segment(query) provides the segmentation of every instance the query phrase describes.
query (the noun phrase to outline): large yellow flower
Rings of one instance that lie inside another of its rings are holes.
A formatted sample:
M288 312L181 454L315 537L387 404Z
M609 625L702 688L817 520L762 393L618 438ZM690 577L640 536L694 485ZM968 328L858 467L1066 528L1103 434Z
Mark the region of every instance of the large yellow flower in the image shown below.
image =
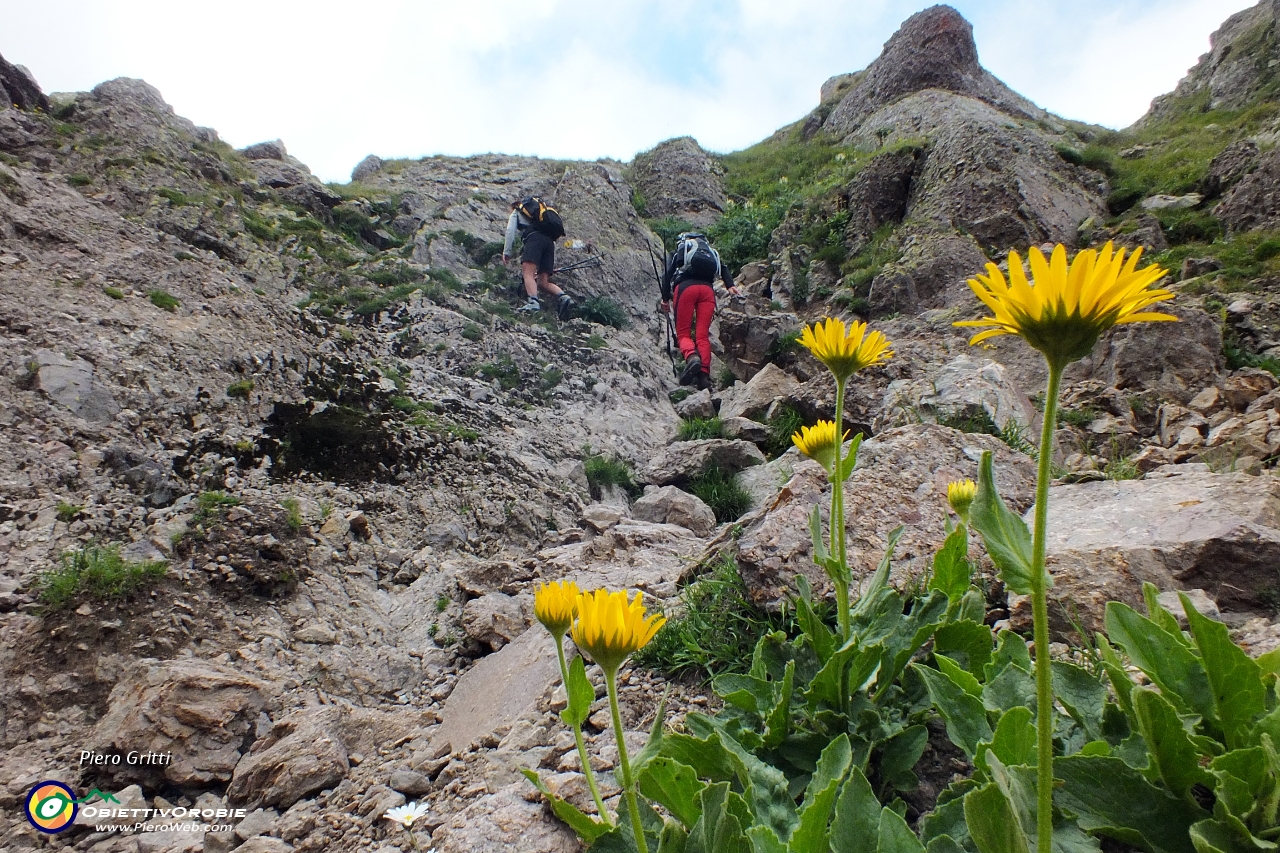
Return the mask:
M830 369L838 381L842 382L858 370L887 361L894 353L889 349L890 343L880 331L867 332L867 323L854 322L847 329L842 319L828 318L803 330L800 343L810 350L815 357Z
M571 581L558 581L553 583L539 585L535 590L534 601L535 616L553 636L561 637L570 629L577 611L577 603L580 593L577 584Z
M629 601L627 591L609 592L603 589L581 594L578 598L578 614L571 633L574 643L608 673L614 673L627 657L647 644L667 620L658 614L647 615L642 603L643 593L637 592L634 599Z
M800 431L792 435L792 442L802 453L820 464L830 474L833 469L836 451L836 427L834 421L820 420L812 427L802 426ZM846 439L849 433L846 429L844 436Z
M1056 245L1048 261L1036 247L1028 252L1033 284L1027 280L1021 257L1015 251L1008 254L1009 277L1008 282L996 264L987 263L987 275L968 280L971 288L995 316L957 322L956 326L991 327L971 338L971 345L1002 334L1016 334L1060 368L1089 354L1100 335L1116 323L1178 320L1174 316L1142 310L1174 296L1170 291L1150 287L1168 272L1157 265L1136 269L1142 248L1135 250L1126 262L1124 249L1115 250L1109 241L1100 252L1090 249L1079 252L1068 267L1064 245Z

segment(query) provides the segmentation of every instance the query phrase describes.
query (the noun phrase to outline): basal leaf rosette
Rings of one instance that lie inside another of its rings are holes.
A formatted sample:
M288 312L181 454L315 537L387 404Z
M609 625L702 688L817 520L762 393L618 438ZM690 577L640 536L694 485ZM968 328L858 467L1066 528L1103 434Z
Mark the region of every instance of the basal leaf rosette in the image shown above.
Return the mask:
M551 583L541 584L535 589L534 600L535 617L554 637L561 637L571 629L577 611L578 599L581 593L576 583L571 581L557 581Z
M610 592L600 589L582 594L577 598L578 614L571 633L574 643L607 673L615 673L625 659L648 643L666 621L665 617L655 614L647 614L643 604L643 593L638 592L631 600L625 590Z
M863 368L883 363L894 355L889 342L882 332L876 331L868 332L866 322L854 322L846 328L845 322L837 318L828 318L811 326L805 326L799 341L832 372L838 382L842 383L855 373Z
M830 476L834 470L837 449L836 428L834 421L820 420L813 427L802 426L800 430L792 435L792 442L802 453L820 464ZM845 431L844 439L848 437L848 431Z
M1030 346L1044 354L1049 363L1060 368L1089 354L1102 333L1116 324L1155 321L1177 321L1176 316L1144 310L1159 302L1174 298L1171 291L1151 287L1168 273L1158 265L1137 269L1142 252L1140 247L1126 258L1126 249L1115 250L1109 241L1101 250L1088 249L1078 252L1068 266L1065 246L1056 245L1047 261L1038 248L1030 248L1028 255L1031 277L1029 281L1019 253L1010 251L1008 279L995 264L987 263L987 274L968 280L971 289L993 314L989 317L956 322L955 326L990 327L974 336L969 343L976 344L998 335L1013 334L1023 338Z

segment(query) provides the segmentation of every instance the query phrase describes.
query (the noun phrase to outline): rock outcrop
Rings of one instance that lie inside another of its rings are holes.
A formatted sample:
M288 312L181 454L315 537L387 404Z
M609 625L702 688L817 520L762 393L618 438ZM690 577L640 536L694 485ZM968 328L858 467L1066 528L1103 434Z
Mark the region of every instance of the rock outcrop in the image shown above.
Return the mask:
M724 168L691 137L681 137L663 142L650 151L636 155L629 167L628 174L638 198L643 199L646 216L655 218L672 217L684 220L695 226L705 227L715 221L725 209L726 198L721 181Z

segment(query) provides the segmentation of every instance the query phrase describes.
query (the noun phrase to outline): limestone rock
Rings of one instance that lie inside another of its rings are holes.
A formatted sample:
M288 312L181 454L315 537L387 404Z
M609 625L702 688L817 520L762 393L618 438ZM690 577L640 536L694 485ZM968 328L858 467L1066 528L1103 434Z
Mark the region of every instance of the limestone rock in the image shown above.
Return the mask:
M173 753L173 762L166 765L136 764L104 765L103 772L114 780L158 784L162 781L195 789L229 781L268 697L270 684L210 661L178 660L160 662L143 660L130 669L111 692L107 713L97 722L85 748L102 753Z
M795 378L775 365L767 364L746 383L737 383L721 395L720 415L722 419L741 417L755 418L765 415L773 404L780 400L789 400L799 395L800 385Z
M897 380L888 385L881 410L886 423L877 428L923 419L935 422L944 417L967 417L985 414L1000 429L1011 422L1033 431L1040 417L1026 395L1012 380L1003 366L996 362L975 360L966 354L958 357L942 368L934 378L919 380Z
M499 592L495 592L469 601L463 607L462 623L466 634L496 651L524 632L528 625L522 607L516 599Z
M472 742L512 724L530 711L542 694L560 679L554 642L549 633L538 624L498 651L479 660L460 678L444 707L441 726L431 734L432 749L449 749L456 753L464 752Z
M244 853L291 853L295 848L281 839L267 836L258 836L249 839L235 849Z
M1080 370L1118 389L1154 389L1165 399L1185 403L1205 386L1218 384L1223 366L1221 325L1212 317L1198 309L1175 305L1161 305L1161 310L1180 318L1179 322L1128 324L1115 327L1103 336L1088 359L1080 363Z
M1142 581L1152 582L1160 589L1198 588L1206 590L1223 608L1256 607L1275 585L1275 567L1280 559L1280 483L1270 474L1256 479L1244 474L1213 474L1198 466L1167 466L1140 480L1095 482L1051 487L1048 532L1048 565L1055 581L1050 593L1051 617L1057 630L1069 630L1068 617L1077 619L1086 630L1100 628L1105 601L1116 600L1140 607ZM1029 602L1019 600L1014 608L1015 622L1029 619Z
M1238 181L1234 187L1214 209L1213 213L1220 218L1230 234L1256 229L1275 228L1280 224L1280 151L1272 149L1259 155L1256 160L1256 167Z
M24 67L11 64L0 57L0 110L7 109L11 106L28 111L38 109L47 113L51 109L49 101L42 91L29 71Z
M738 380L748 382L765 368L777 356L780 343L785 336L800 331L801 325L796 315L789 313L773 313L753 315L729 306L718 311L719 339L724 349L725 362Z
M1224 148L1210 163L1202 184L1202 189L1205 196L1210 199L1219 197L1236 185L1254 166L1260 150L1256 142L1246 139L1233 142Z
M709 390L701 390L692 394L675 404L675 410L680 417L685 419L702 418L710 418L716 416L716 407Z
M80 358L68 358L63 354L42 348L35 353L34 364L37 369L35 386L54 401L90 422L100 424L110 422L121 409L108 389L95 382L95 372L92 365Z
M861 169L846 189L849 220L844 232L844 240L850 254L855 254L867 245L874 233L882 226L900 222L906 217L914 177L922 157L922 150L910 147L876 155Z
M886 431L862 443L857 466L845 490L850 563L855 579L869 576L881 559L889 532L900 524L907 525L894 560L894 583L926 573L945 537L944 521L947 516L946 487L950 481L977 477L977 465L983 450L994 451L997 482L1002 495L1014 508L1028 507L1034 495L1034 462L992 436L965 433L931 424L914 424ZM815 504L819 504L825 520L830 492L825 472L809 459L795 462L794 473L770 507L745 531L739 541L738 566L754 600L775 607L794 586L794 576L804 574L817 590L831 591L826 575L812 561L807 517Z
M700 536L710 536L716 526L715 514L701 499L674 486L651 487L645 489L645 494L632 504L632 516L638 520L679 525Z
M277 139L251 145L241 150L241 155L249 160L270 160L285 161L288 156L283 140Z
M911 94L925 90L945 90L988 103L1005 113L1034 120L1043 117L1042 111L1011 90L980 66L971 26L954 8L937 4L908 18L886 44L880 56L865 70L832 111L825 125L830 132L842 135L855 128L870 114Z
M439 853L506 853L517 849L524 853L577 853L581 846L574 832L553 816L541 802L526 799L527 782L520 781L481 798L436 829L431 837L431 846Z
M658 452L638 474L639 481L646 484L663 485L680 485L697 476L711 464L728 473L736 473L750 466L763 463L765 458L758 448L750 442L739 440L707 439L684 442L677 442Z
M637 192L645 199L646 217L673 217L685 220L698 227L706 227L719 218L726 205L726 197L721 182L723 167L690 136L665 141L649 151L638 154L631 163L629 174Z

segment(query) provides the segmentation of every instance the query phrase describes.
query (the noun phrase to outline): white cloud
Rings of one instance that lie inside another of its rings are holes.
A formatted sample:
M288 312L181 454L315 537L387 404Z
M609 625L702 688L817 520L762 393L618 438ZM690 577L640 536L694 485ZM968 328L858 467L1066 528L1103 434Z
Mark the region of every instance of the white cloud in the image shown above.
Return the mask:
M0 0L0 19L22 40L0 45L6 59L28 65L46 90L83 90L115 76L139 76L156 86L179 113L213 128L235 146L278 137L322 178L341 181L366 153L395 156L493 151L579 158L610 156L625 159L665 138L689 133L714 150L736 150L765 137L816 106L818 88L828 76L865 68L904 19L927 4L917 0L706 0L693 4L679 0L466 0L397 0L376 4L226 0L215 5L153 0ZM1125 126L1140 116L1153 96L1167 92L1208 47L1208 34L1249 0L1057 0L1032 4L1016 0L954 0L973 25L983 63L1011 87L1058 114L1112 126Z

